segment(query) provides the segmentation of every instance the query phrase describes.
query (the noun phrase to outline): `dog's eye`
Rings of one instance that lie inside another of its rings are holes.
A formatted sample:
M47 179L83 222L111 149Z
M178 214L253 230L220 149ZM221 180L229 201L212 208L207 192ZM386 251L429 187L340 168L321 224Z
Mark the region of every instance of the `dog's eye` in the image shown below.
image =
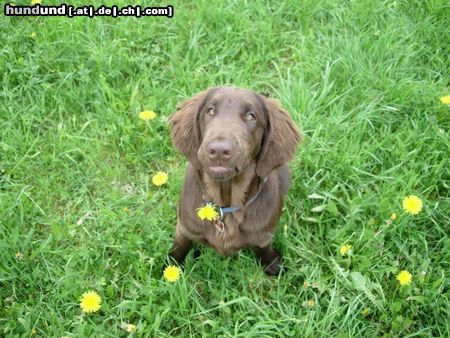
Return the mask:
M209 116L213 116L215 113L215 111L213 107L209 107L206 112L207 115Z
M246 113L245 117L247 121L252 121L256 120L256 115L252 112L250 111Z

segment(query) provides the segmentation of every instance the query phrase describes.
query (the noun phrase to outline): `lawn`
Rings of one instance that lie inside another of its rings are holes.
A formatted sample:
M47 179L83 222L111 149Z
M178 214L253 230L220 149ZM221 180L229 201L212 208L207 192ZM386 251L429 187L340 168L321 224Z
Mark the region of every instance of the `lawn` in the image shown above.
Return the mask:
M439 99L449 94L450 50L448 2L444 0L414 1L329 0L251 1L175 1L161 5L174 5L174 17L83 17L1 17L0 165L0 337L18 337L256 337L450 337L450 136L450 107ZM180 279L172 284L161 277L175 229L176 210L187 161L172 146L168 119L179 102L208 87L225 84L251 88L279 99L306 136L291 164L293 179L274 242L284 257L284 271L278 278L267 278L251 252L243 251L232 257L224 257L203 246L198 259L189 254ZM80 310L80 296L94 290L102 299L100 311L86 314ZM403 210L402 200L409 195L419 196L424 206L415 216ZM152 176L161 171L168 173L168 182L158 187L152 184ZM401 286L396 277L403 269L412 274L411 284ZM140 111L156 111L157 117L147 122L139 118ZM94 1L90 4L128 5L127 1ZM341 255L342 245L351 245L351 250ZM42 0L42 5L58 2Z

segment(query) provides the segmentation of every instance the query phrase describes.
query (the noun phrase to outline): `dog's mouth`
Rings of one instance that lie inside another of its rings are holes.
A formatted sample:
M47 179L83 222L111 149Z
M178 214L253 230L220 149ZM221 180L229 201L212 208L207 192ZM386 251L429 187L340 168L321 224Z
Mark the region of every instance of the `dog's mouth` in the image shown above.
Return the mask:
M208 175L213 179L217 181L226 181L233 177L237 172L237 168L231 168L220 166L213 166L209 167L205 167L205 170Z

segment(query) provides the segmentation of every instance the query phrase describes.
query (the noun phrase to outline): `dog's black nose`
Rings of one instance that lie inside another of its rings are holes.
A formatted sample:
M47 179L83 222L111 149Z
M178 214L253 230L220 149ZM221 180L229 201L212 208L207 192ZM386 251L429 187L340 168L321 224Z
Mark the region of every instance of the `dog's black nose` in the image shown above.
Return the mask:
M220 162L229 160L231 158L232 154L233 146L229 141L225 140L213 140L215 141L211 141L208 145L208 156L211 161L215 161L219 160Z

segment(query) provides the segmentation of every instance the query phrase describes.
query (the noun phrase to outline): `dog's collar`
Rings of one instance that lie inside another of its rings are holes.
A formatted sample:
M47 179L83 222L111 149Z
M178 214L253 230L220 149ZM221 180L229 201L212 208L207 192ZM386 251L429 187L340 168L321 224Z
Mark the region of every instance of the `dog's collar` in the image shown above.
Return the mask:
M257 198L261 192L264 185L268 179L267 175L265 177L261 178L258 188L255 194L247 201L243 207L236 207L230 206L228 207L220 206L207 200L202 192L202 198L204 203L212 205L218 213L218 217L212 222L219 232L224 232L224 226L223 219L226 214L232 213L246 208L254 202Z

